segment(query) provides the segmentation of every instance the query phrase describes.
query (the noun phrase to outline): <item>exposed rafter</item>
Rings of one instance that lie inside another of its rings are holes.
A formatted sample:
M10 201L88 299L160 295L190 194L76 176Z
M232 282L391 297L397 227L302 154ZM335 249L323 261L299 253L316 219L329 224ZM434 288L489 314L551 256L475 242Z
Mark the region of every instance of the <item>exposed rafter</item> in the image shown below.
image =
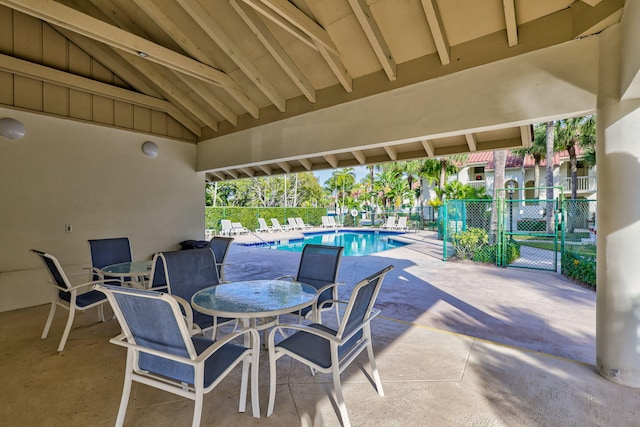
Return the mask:
M176 0L191 17L219 47L223 49L225 52L244 73L281 112L285 112L287 102L261 71L230 37L226 34L204 7L197 2L181 0Z
M349 0L349 3L364 32L386 74L391 81L396 80L396 64L383 36L365 0Z
M331 154L329 155L325 155L323 156L324 158L329 164L332 168L337 168L339 163L337 158L335 155Z
M297 159L300 164L308 171L311 171L312 167L312 165L311 161L305 158L300 158L302 159Z
M277 162L277 165L286 173L291 173L291 165L290 165L286 162Z
M428 157L435 157L435 150L433 142L429 140L423 140L421 142L426 152Z
M265 25L258 17L254 11L241 0L230 0L230 3L239 15L252 30L261 42L304 95L310 102L316 103L316 93L314 88L298 67L275 38L269 31Z
M532 143L533 137L533 132L532 125L528 125L524 126L521 126L520 129L522 146L525 147L530 147Z
M272 175L273 172L271 167L269 165L265 164L258 165L258 167L267 175Z
M255 175L255 171L251 168L245 167L247 168L241 168L241 171L245 173L246 175L250 177L254 177Z
M147 60L212 84L221 86L226 90L254 117L258 118L258 109L244 94L241 88L227 75L220 71L122 29L68 7L52 0L0 0L0 4L50 23L67 29L120 50L143 57Z
M391 161L396 161L398 157L398 154L396 149L392 146L385 146L384 149Z
M366 156L362 151L358 150L354 151L351 153L361 166L362 165L366 164Z
M231 176L235 179L238 179L240 175L234 170L230 169L229 169L225 171L225 173Z
M477 139L475 135L476 134L465 134L466 141L470 151L472 152L477 150Z
M514 0L503 0L504 11L506 28L508 40L509 48L518 45L518 39L517 24L515 10L515 5Z
M434 42L441 61L442 65L446 65L450 63L450 59L449 46L440 15L434 0L421 0L421 1Z

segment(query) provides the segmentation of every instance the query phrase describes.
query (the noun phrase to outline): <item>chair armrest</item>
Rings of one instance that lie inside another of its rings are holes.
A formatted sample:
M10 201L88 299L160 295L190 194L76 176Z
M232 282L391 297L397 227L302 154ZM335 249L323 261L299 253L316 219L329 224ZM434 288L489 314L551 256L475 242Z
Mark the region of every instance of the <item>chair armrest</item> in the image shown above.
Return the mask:
M215 343L210 346L206 349L195 359L197 362L205 360L209 357L224 345L233 340L239 337L248 333L252 335L251 340L252 344L251 348L255 351L259 350L260 337L259 332L252 328L246 328L239 331L231 333L215 341Z
M187 301L180 297L175 295L171 295L182 307L183 311L186 312L184 316L188 327L190 331L193 331L194 327L193 322L193 314L192 309L190 305Z
M283 329L302 331L312 334L333 342L339 343L342 341L335 336L324 331L312 327L308 325L296 324L283 324L275 326L270 332L269 335L269 349L274 343L274 339L275 333Z
M92 281L80 284L74 285L67 289L54 285L57 288L63 291L67 291L68 292L77 290L85 287L92 286L96 284L107 284L113 280L98 280L96 281Z
M338 286L342 286L346 284L343 282L333 282L335 283L330 283L322 287L317 290L317 294L319 295L325 291L325 290L333 288Z

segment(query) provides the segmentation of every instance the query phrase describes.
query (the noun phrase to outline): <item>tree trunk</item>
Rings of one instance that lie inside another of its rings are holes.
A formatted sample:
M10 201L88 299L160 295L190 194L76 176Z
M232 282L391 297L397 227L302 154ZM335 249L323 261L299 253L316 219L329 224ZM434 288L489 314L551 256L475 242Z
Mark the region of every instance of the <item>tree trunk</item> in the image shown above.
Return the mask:
M493 151L494 165L494 183L493 196L490 231L489 236L490 244L496 243L498 223L498 203L500 199L505 197L504 190L503 192L505 181L505 170L507 151L505 150Z
M554 203L553 178L554 148L554 122L547 122L546 137L546 180L547 194L546 198L547 200L545 213L546 215L546 223L547 233L551 234L553 231Z
M441 158L440 161L440 169L439 188L442 192L444 189L446 177L447 162L446 158Z
M214 186L213 203L213 207L216 207L217 205L217 199L218 185L218 181L214 182Z
M568 151L570 162L571 191L571 199L576 200L577 198L577 161L575 145L575 141L571 141L568 145Z

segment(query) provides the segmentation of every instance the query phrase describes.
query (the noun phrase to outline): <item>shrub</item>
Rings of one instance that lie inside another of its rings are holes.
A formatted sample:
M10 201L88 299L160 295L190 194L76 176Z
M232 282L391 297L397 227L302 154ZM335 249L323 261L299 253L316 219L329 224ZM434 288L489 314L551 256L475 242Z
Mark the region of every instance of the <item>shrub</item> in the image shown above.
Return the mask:
M454 248L458 257L462 259L473 259L476 252L483 247L487 245L488 241L488 235L486 230L478 228L470 228L465 231L460 232L454 235L452 239Z
M474 253L473 260L477 262L490 263L498 264L497 255L498 244L493 245L486 245L480 248ZM506 257L506 262L509 264L515 261L520 255L520 244L512 240L507 240L505 249Z
M562 274L594 288L596 288L596 260L595 256L581 255L570 249L566 249L562 255L561 264Z

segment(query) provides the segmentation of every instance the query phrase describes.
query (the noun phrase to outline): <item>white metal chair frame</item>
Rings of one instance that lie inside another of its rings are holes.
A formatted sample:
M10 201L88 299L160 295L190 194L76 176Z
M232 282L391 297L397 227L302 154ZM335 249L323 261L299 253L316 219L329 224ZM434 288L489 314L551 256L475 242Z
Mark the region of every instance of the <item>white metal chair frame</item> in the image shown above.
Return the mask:
M294 230L301 230L304 228L297 223L295 218L291 217L290 217L288 218L287 218L289 229Z
M396 224L393 228L395 230L405 231L408 230L407 221L408 218L404 216L400 217L399 217Z
M59 352L63 351L71 329L75 315L75 310L84 311L95 307L99 307L99 319L103 322L105 321L103 309L103 304L108 303L107 299L103 299L94 303L79 307L76 303L77 297L80 290L91 287L95 284L109 282L109 280L92 281L76 285L72 285L57 259L53 255L33 249L29 250L42 257L49 259L54 265L66 287L59 286L56 279L53 275L49 268L45 266L47 271L50 276L52 285L57 289L52 300L48 317L42 334L41 339L46 339L56 311L56 307L59 306L69 311L67 322L60 342L57 351ZM71 295L69 302L60 298L58 291L67 292Z
M394 216L389 216L384 224L380 226L380 228L387 229L394 229L396 226L396 217Z
M304 223L303 219L301 217L297 217L296 216L295 221L297 224L299 229L308 229L312 228L312 226Z
M269 232L269 233L273 232L273 227L268 226L265 219L263 218L258 218L259 228L258 228L254 231L259 232Z
M251 396L253 417L260 418L258 386L259 336L257 331L249 328L229 334L215 342L198 355L191 340L190 330L184 322L177 322L190 358L187 358L137 345L129 328L126 319L113 295L113 291L103 286L97 285L95 289L105 293L122 328L122 334L110 340L111 343L127 348L124 386L115 426L122 426L125 418L132 382L135 381L193 400L195 404L192 426L197 427L200 423L204 395L216 387L239 362L243 361L239 408L239 412L245 412L248 384L249 364L251 368ZM250 334L252 346L250 350L245 351L242 358L237 360L231 365L214 381L208 387L204 387L204 367L205 361L226 344L246 334ZM145 353L192 366L194 370L194 384L188 384L150 373L138 368L139 352ZM177 321L183 317L176 299L169 295L149 292L146 298L158 298L168 302Z
M278 219L276 218L271 218L272 225L272 229L275 231L284 232L284 231L288 231L291 228L287 225L284 225L284 226L280 224Z
M384 396L381 380L375 362L371 337L370 323L381 311L373 308L385 274L395 267L389 266L356 284L349 301L327 300L324 304L344 304L346 308L337 331L327 328L320 324L304 325L284 324L278 325L269 333L268 344L270 371L270 390L267 417L273 413L275 401L276 379L276 361L281 357L287 355L309 366L315 375L315 371L332 374L336 401L344 427L350 426L341 386L340 375L360 353L366 349L371 367L376 390L380 396ZM286 329L297 331L293 334L307 333L329 341L331 362L329 367L323 367L312 361L287 349L275 344L275 334L280 333L284 338L290 335L282 332ZM363 320L358 326L346 331L359 291L377 278L378 282L368 303ZM347 343L359 333L363 333L361 337L345 354L339 356L339 347Z

